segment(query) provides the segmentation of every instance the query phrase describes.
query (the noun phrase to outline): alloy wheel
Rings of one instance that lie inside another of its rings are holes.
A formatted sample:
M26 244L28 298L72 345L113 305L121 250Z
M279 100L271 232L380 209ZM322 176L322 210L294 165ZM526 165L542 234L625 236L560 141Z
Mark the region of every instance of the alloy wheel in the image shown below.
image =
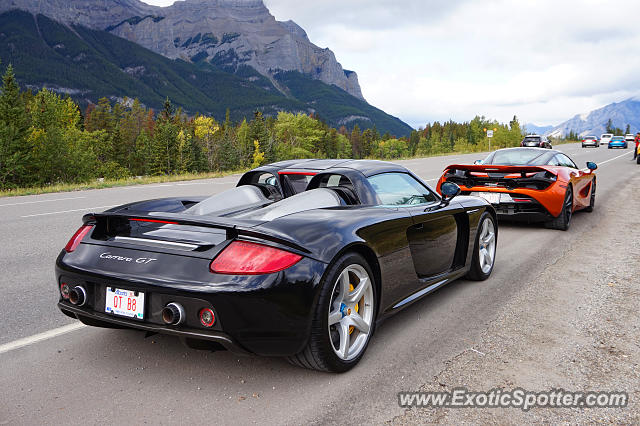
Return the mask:
M480 233L478 248L479 251L478 256L482 272L486 274L492 269L495 257L496 248L495 227L493 221L488 218L484 220Z
M328 321L328 330L331 345L336 355L343 361L349 361L359 356L366 347L369 338L372 330L372 323L374 316L374 296L371 279L365 268L357 264L352 264L342 271L335 282L329 308Z

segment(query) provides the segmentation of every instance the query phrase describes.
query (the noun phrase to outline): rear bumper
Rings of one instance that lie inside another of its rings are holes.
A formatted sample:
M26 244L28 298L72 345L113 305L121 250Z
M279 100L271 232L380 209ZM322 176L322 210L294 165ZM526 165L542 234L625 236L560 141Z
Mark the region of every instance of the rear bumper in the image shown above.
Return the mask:
M489 191L494 194L508 194L513 201L504 202L504 198L497 203L491 203L495 209L497 214L500 219L507 219L516 221L539 222L551 220L554 216L545 205L535 197L540 195L540 191L521 189L513 191ZM463 188L463 195L469 195L473 192L487 192L478 187L470 188ZM550 194L544 191L547 197Z
M193 277L184 276L184 285L180 286L157 278L144 280L128 278L124 276L72 266L66 263L64 251L58 258L56 265L56 275L58 288L63 281L72 286L80 285L87 291L87 304L79 308L60 297L58 307L65 314L93 326L129 328L178 336L187 346L205 349L209 346L219 345L238 354L254 354L266 356L288 356L300 352L306 343L310 332L312 311L319 284L326 268L326 264L307 258L288 269L278 273L260 276L226 276L209 273L209 280L197 282ZM116 316L105 312L106 287L145 292L144 320ZM170 302L179 303L185 308L186 320L183 324L175 326L165 324L162 320L161 310ZM200 324L199 311L203 308L211 308L215 313L216 321L212 328L207 328ZM175 269L185 270L176 265Z
M195 342L207 342L218 344L223 348L239 355L248 355L250 353L231 337L224 333L220 332L210 332L206 333L186 330L177 330L171 327L158 325L147 323L133 323L129 320L76 307L65 301L58 302L58 308L66 315L77 319L87 325L101 327L109 327L134 328L143 331L173 335L180 337L187 346L198 348L203 348L207 345L199 345ZM210 346L211 350L216 346Z
M497 214L500 219L505 219L517 221L532 222L544 222L553 219L553 217L543 206L538 203L532 203L532 205L524 206L520 204L513 203L493 205Z
M628 145L625 143L609 143L608 146L610 148L627 148Z

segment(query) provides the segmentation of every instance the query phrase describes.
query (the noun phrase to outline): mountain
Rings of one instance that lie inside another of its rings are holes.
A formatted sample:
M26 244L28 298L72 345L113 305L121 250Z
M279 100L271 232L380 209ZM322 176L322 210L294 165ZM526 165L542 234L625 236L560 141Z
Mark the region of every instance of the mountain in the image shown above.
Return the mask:
M546 133L550 131L555 127L553 126L538 126L534 124L530 123L524 125L524 127L525 131L529 134L537 134L541 135Z
M284 71L296 71L328 84L333 84L364 101L356 72L344 70L331 50L321 48L311 43L305 31L292 21L280 22L274 18L261 0L191 0L179 1L168 7L151 6L138 0L3 0L0 5L0 12L16 9L28 11L34 14L42 14L62 23L80 25L96 30L102 30L127 39L171 59L181 59L187 62L206 62L235 71L243 65L248 65L277 85L274 77L276 73ZM286 94L287 87L277 87Z
M376 126L379 131L401 136L408 135L412 130L410 126L337 87L312 78L297 71L277 71L269 79L248 65L239 65L232 73L206 62L194 63L180 59L170 59L113 34L73 24L62 24L45 16L14 10L0 14L0 58L4 64L12 63L19 83L35 90L46 87L68 94L81 104L94 103L102 96L112 99L136 98L149 107L160 109L167 97L190 114L205 113L222 120L228 107L231 111L231 117L235 120L253 116L254 111L259 110L268 115L274 115L281 111L314 113L333 127L359 125L362 129ZM287 87L287 95L283 94L276 86Z
M606 132L606 125L610 118L614 127L626 130L626 126L630 124L630 129L632 133L640 132L640 98L631 98L624 101L610 104L586 114L577 115L552 129L546 133L552 137L562 137L572 131L576 132L579 136L594 135L598 136Z

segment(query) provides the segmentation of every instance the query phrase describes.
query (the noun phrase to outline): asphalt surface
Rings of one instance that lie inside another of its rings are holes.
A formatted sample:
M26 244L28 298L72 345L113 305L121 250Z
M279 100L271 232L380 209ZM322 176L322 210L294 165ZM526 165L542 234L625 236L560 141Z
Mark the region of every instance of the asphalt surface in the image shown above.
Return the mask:
M227 352L211 353L186 349L172 336L156 336L146 339L138 332L79 327L59 329L75 323L56 310L57 292L53 272L55 257L79 225L82 214L137 200L172 196L213 194L235 186L238 175L219 179L19 197L0 198L0 322L0 424L90 424L110 422L123 423L198 423L247 424L258 423L281 424L386 421L403 412L397 405L397 391L417 389L441 370L445 362L468 348L494 318L498 308L518 292L520 283L539 273L574 242L575 236L596 225L601 212L575 214L569 232L549 230L533 225L501 224L495 270L490 280L480 283L461 280L441 289L384 323L376 332L364 359L353 371L339 376L298 369L279 359L253 357L239 358ZM640 168L631 159L631 150L583 149L578 145L558 145L581 167L589 160L599 163L597 205L618 200L618 192ZM474 154L399 161L433 185L447 164L471 162L485 155ZM57 335L45 339L38 334L52 330ZM30 340L39 340L25 347L20 343Z

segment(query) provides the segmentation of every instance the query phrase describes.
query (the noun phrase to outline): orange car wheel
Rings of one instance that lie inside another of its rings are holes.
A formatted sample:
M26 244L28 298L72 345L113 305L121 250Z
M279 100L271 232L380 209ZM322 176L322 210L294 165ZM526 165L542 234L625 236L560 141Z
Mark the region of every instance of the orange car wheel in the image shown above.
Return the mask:
M572 188L570 184L566 190L565 197L563 207L559 216L545 223L545 226L550 229L554 229L561 230L565 231L569 229L572 215L573 211L573 197Z
M590 205L586 208L585 209L586 212L593 212L595 205L596 185L595 179L594 182L592 184L592 189L590 199Z

